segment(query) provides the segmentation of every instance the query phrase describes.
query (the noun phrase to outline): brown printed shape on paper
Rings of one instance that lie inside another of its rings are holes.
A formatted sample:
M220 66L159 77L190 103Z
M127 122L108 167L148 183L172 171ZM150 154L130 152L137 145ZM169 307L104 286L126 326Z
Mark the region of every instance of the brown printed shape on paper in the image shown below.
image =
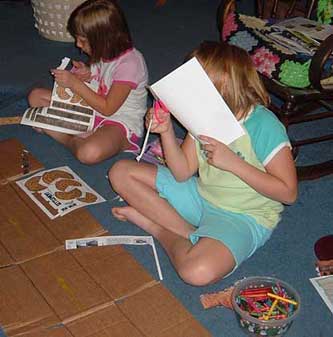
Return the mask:
M96 201L97 200L97 196L95 194L88 192L87 192L84 197L78 198L79 201L87 203L92 203Z
M53 170L51 171L46 172L42 175L42 179L46 184L50 184L59 178L69 179L73 179L75 177L69 173L65 171L59 170Z
M80 103L83 107L84 106L88 107L89 106L87 102L83 99L82 99Z
M78 187L83 185L79 182L79 181L71 179L62 179L57 181L56 180L55 186L57 190L61 191L65 191L68 187L74 186Z
M71 103L75 104L79 103L82 99L79 95L75 94L74 94L71 99L70 102Z
M71 96L66 92L65 88L61 87L62 86L58 86L56 90L56 92L59 98L63 100L67 100L70 99Z
M79 198L82 194L81 190L77 188L75 188L72 190L67 192L65 191L61 191L55 192L55 196L57 199L64 200L70 200Z
M47 187L39 183L41 178L41 176L35 176L27 180L24 184L27 189L33 192L35 192L43 190L47 188Z

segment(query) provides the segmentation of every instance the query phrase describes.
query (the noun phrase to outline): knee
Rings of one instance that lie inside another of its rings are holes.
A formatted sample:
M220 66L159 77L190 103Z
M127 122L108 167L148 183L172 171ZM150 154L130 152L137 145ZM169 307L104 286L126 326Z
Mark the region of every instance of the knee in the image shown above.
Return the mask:
M43 106L45 105L43 101L45 94L42 93L46 90L39 88L33 88L28 95L27 99L30 107L38 107Z
M226 275L224 274L219 274L207 266L207 264L199 263L187 263L180 267L178 271L179 275L183 280L185 282L193 286L205 286L214 283Z
M82 163L88 165L92 165L98 163L102 160L101 157L101 153L100 149L96 146L88 142L79 146L74 153L77 159Z
M29 92L27 99L28 99L29 106L36 106L36 104L35 103L38 96L38 93L39 89L37 88L33 89Z
M110 182L112 186L115 191L119 191L123 185L128 183L128 180L130 176L131 169L130 169L133 162L132 160L128 160L124 159L116 162L110 169L108 174Z

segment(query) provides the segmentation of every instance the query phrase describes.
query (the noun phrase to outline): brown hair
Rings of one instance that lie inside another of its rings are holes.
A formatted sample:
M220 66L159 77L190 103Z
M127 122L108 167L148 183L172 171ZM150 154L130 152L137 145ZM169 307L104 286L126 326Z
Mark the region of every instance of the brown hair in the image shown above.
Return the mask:
M115 0L87 0L78 6L71 14L67 24L67 28L70 34L75 38L79 36L86 37L91 49L90 62L94 63L98 62L102 59L111 59L118 56L123 52L132 46L132 41L126 20L123 12Z
M250 110L253 105L260 104L267 106L270 102L270 98L260 79L251 59L248 53L239 47L222 42L205 41L187 56L186 60L195 56L203 67L217 89L221 94L231 110L238 119L244 118Z

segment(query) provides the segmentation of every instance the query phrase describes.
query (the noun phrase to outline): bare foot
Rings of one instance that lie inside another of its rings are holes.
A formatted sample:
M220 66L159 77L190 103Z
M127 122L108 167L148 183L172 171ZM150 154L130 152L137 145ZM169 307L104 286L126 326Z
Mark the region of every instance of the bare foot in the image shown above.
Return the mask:
M112 208L112 213L118 220L125 221L129 221L135 224L147 232L155 236L159 233L158 232L163 228L158 225L140 213L134 208L130 206L125 206L123 207L116 207Z

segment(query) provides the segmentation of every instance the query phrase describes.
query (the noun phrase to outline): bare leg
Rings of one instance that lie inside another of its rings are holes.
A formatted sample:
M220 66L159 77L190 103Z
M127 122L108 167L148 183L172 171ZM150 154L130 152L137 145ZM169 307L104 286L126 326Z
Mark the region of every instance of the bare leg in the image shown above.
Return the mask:
M215 282L230 272L235 267L235 261L230 251L220 242L216 240L208 238L201 238L197 244L193 246L189 240L158 225L141 214L131 206L115 208L111 209L115 217L121 220L127 220L134 223L147 232L155 237L161 244L167 253L176 270L185 282L200 286Z
M192 285L201 286L213 283L222 278L232 271L235 265L235 261L229 249L219 241L209 238L202 238L194 245L188 240L181 237L176 234L162 228L161 228L158 234L154 235L166 251L177 272L184 281Z
M29 105L32 107L46 107L50 105L51 97L51 90L44 88L35 88L29 93L28 98ZM44 129L37 127L33 127L33 129L39 133L44 133Z
M176 233L184 238L188 238L189 234L193 232L194 229L192 225L185 221L171 205L164 199L160 197L155 188L155 182L157 170L156 166L144 163L138 163L132 160L121 160L114 164L110 171L109 176L112 186L123 199L127 201L129 205L147 218L152 220L157 224L167 229Z
M35 88L29 93L28 98L29 105L32 107L46 107L50 105L51 99L51 95L52 93L50 89L42 88Z
M152 165L123 160L116 163L110 171L109 175L113 188L127 201L130 206L126 207L113 208L113 213L119 220L128 220L134 223L155 237L163 246L179 274L185 282L195 285L202 285L214 282L228 273L234 268L235 262L233 256L226 246L216 240L208 238L202 238L194 247L188 239L189 236L194 230L193 226L185 221L165 199L160 198L155 188L156 171L156 167Z
M130 144L120 128L113 125L104 125L86 138L80 137L58 132L51 130L43 129L44 133L48 135L71 150L76 157L83 163L88 164L94 164L102 161L120 152L130 148ZM35 88L29 94L28 99L30 106L34 107L49 106L51 99L51 90L43 88Z
M122 151L130 148L130 144L120 128L118 126L106 125L97 130L87 137L75 136L62 133L51 130L44 130L45 133L71 150L77 159L86 164L95 164L113 156Z
M42 88L35 88L29 93L28 98L29 105L32 107L47 107L50 105L52 92L50 89ZM72 136L66 134L40 128L34 128L36 131L48 134L50 136L59 142L63 144L65 144Z

